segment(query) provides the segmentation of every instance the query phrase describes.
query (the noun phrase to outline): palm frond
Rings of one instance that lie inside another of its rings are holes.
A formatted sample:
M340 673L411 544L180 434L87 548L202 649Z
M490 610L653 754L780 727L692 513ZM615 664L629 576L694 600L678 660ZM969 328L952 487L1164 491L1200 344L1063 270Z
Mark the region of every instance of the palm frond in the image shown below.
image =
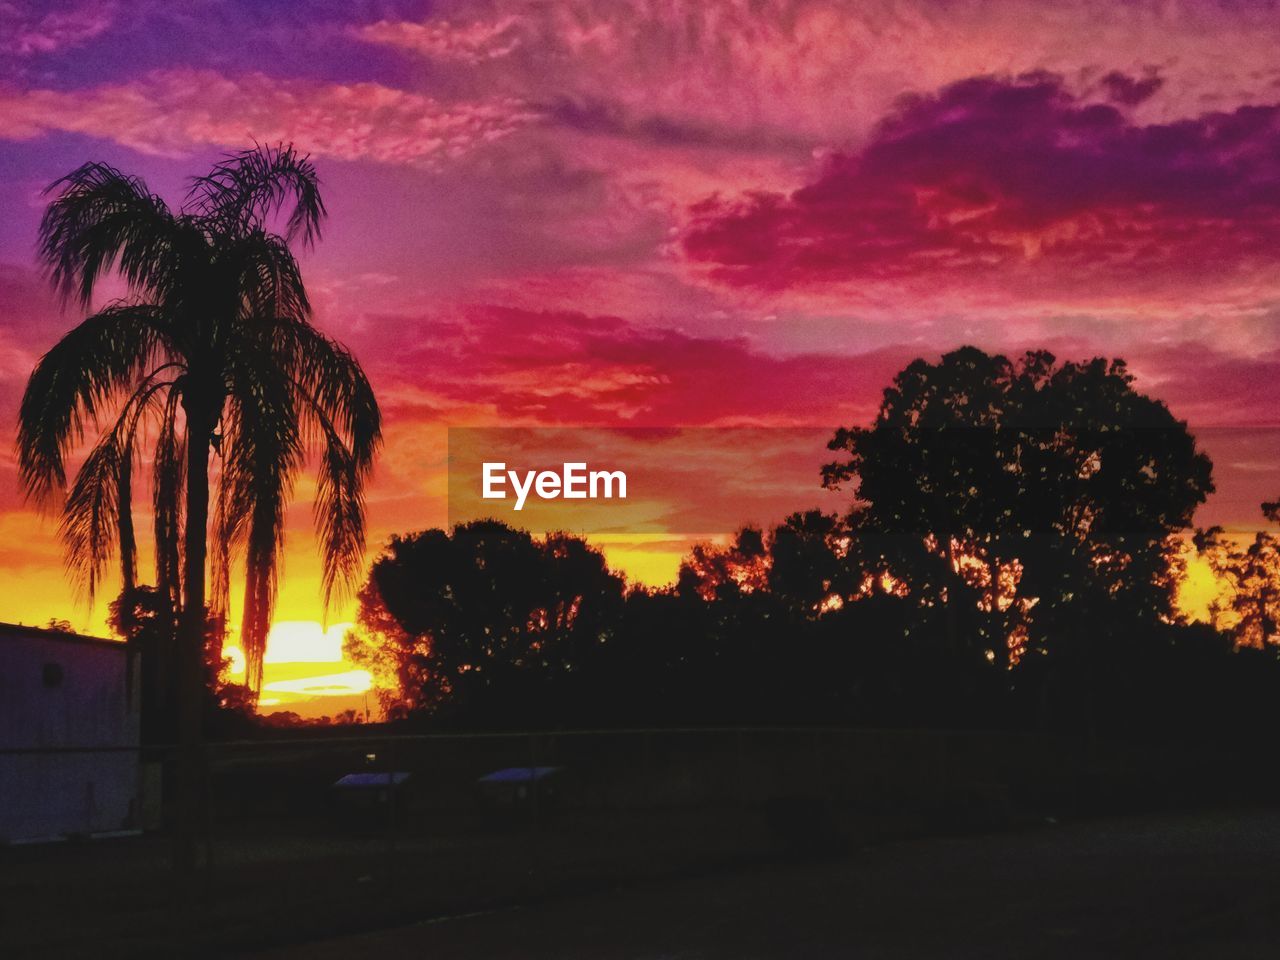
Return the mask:
M273 342L275 366L293 387L304 443L318 454L320 470L312 512L323 564L323 585L325 605L356 586L365 549L365 514L363 488L381 439L381 416L374 394L362 369L345 348L307 324L283 322Z
M135 288L149 291L167 285L176 266L176 254L184 244L182 225L161 198L151 193L141 179L126 175L103 163L88 163L50 185L45 192L59 191L42 218L39 233L39 255L49 272L53 285L65 298L75 297L84 305L90 302L95 284L102 274L118 264L121 274Z
M65 456L84 437L85 427L150 365L161 341L157 333L164 313L155 307L133 304L115 304L84 320L41 358L28 381L20 407L17 443L21 484L30 496L41 502L60 492L66 484Z
M157 393L171 385L173 381L160 381L158 376L172 365L164 365L146 376L122 408L114 426L104 434L82 465L63 507L61 530L66 549L68 567L83 585L91 602L115 544L119 545L122 583L125 590L132 589L136 581L136 542L132 519L132 470L135 440L140 422L151 407Z
M92 600L103 573L114 552L115 538L119 520L120 466L123 456L113 431L105 435L86 458L66 499L60 529L65 546L67 567Z
M305 453L298 430L298 412L287 380L282 378L269 351L261 350L237 354L229 369L229 421L235 428L223 442L223 470L218 493L222 534L244 543L246 586L240 639L246 660L247 683L256 690L260 684L263 656L275 600L285 529L285 510L292 491L292 480L303 461Z
M234 425L229 424L222 433L221 450L224 457L224 465L219 475L216 498L213 512L211 534L213 542L210 552L210 581L209 604L213 613L225 620L229 612L233 554L241 544L243 538L244 516L232 515L227 471L225 465L225 454L234 448Z
M279 319L295 323L305 323L312 310L297 261L286 242L278 236L255 230L244 235L229 239L220 251L218 261L235 279L243 319L253 323L273 324Z
M290 208L285 235L292 240L300 236L304 246L311 246L320 236L321 224L327 212L320 194L318 175L308 156L300 155L291 144L259 145L226 158L207 175L193 179L188 196L189 209L209 225L212 232L222 235L239 234L261 229L272 215Z
M345 595L357 588L365 547L365 515L363 469L327 418L322 413L317 415L324 430L325 440L313 510L315 529L320 542L323 568L323 594L326 607L330 606L336 595Z
M298 404L308 422L303 427L316 427L320 443L328 444L327 430L335 429L348 445L355 467L362 475L370 469L381 440L381 415L374 393L362 368L346 348L308 324L291 323L283 325L278 338L279 361L306 402Z

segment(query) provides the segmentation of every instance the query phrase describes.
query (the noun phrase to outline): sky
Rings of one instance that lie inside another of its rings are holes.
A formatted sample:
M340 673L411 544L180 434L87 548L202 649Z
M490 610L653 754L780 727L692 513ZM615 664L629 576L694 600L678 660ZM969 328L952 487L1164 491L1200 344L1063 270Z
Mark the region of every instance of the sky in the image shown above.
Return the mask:
M1244 529L1260 526L1259 501L1280 495L1280 143L1280 12L1272 3L967 0L460 0L443 3L93 0L30 3L0 1L0 419L12 425L25 380L39 356L81 317L55 302L33 259L44 186L90 158L136 173L177 206L187 177L252 142L292 142L316 160L330 214L321 244L301 257L320 327L349 346L367 369L386 416L386 442L369 495L370 541L447 522L449 427L794 428L866 423L892 375L908 361L966 344L1009 352L1046 347L1065 359L1123 356L1147 391L1188 422L1214 460L1217 491L1197 520ZM105 605L88 608L64 577L55 522L23 502L10 445L0 445L0 618L34 623L58 616L100 631ZM303 650L333 651L332 625L353 618L352 603L322 611L305 478L292 507L279 619L294 624L280 634L267 682L296 682ZM596 537L616 565L641 583L669 580L696 524L672 521L666 535ZM743 502L741 521L774 522L792 509L823 504L815 470L812 488ZM662 490L670 516L687 516L718 497L710 488ZM318 687L350 670L338 659L315 664ZM305 682L280 696L306 698Z

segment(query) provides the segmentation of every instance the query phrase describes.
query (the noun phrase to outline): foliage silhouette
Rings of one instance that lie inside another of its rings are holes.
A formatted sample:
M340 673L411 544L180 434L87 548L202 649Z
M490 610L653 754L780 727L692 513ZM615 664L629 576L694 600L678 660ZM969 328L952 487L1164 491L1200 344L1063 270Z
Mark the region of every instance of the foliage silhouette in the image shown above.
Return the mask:
M348 654L371 665L376 675L393 672L402 694L394 709L427 709L446 719L464 710L495 725L535 723L553 717L573 677L594 655L593 648L610 642L623 596L623 579L609 572L602 556L579 539L556 534L539 541L496 521L480 521L457 526L450 535L436 529L393 539L375 562L360 597L360 624L378 638L373 647L351 640Z
M1271 650L1280 640L1277 625L1280 614L1280 537L1259 530L1247 544L1242 544L1229 537L1220 526L1196 532L1194 544L1224 588L1210 605L1210 617L1215 626L1231 635L1237 646L1255 648L1261 651Z
M850 456L825 468L824 481L829 487L855 480L857 500L849 524L858 543L923 606L927 619L940 608L948 644L960 653L984 657L1001 669L1023 655L1048 658L1038 669L1045 685L1088 710L1099 663L1136 628L1176 617L1177 539L1212 489L1211 464L1187 430L1162 403L1138 393L1123 360L1059 364L1049 352L1030 352L1016 362L969 347L945 355L936 364L917 359L895 378L871 427L839 430L829 446Z
M117 416L90 452L60 506L68 560L92 595L117 550L125 589L136 582L136 546L131 509L133 474L147 426L156 426L153 487L158 587L189 612L197 633L203 620L210 452L221 461L215 497L212 607L226 613L233 548L244 548L246 591L241 637L253 686L260 681L261 657L272 608L290 482L312 448L321 462L315 519L324 558L326 595L358 575L364 532L362 489L381 435L378 407L364 375L348 351L310 326L310 302L287 238L317 240L324 211L314 167L290 147L259 147L226 159L205 176L193 179L186 205L175 213L142 182L103 164L89 163L50 186L55 195L42 220L40 253L60 293L88 307L100 278L115 267L130 286L130 296L89 316L42 358L33 372L22 401L18 441L21 477L29 494L44 502L60 498L66 483L65 458L96 417ZM275 215L288 213L284 238L268 231Z
M398 711L433 724L472 726L823 723L929 726L1040 726L1063 731L1202 732L1264 722L1267 691L1280 692L1280 661L1272 651L1240 651L1213 625L1183 623L1175 606L1180 537L1212 487L1211 465L1186 429L1163 405L1140 394L1121 361L1061 364L1044 352L1013 361L966 347L931 363L917 360L896 377L872 426L838 431L831 445L848 457L826 468L824 482L851 485L856 498L848 515L797 513L771 529L743 527L727 546L697 545L670 589L624 589L596 551L580 541L554 536L540 541L493 520L395 538L374 566L361 596L360 628L349 639L349 654L372 667ZM572 624L545 611L577 609ZM569 543L579 563L557 559Z
M139 651L141 742L145 745L172 745L179 735L179 693L174 682L175 638L179 614L166 594L154 587L139 585L122 592L110 605L108 623L113 633ZM213 735L244 735L252 731L257 696L248 686L229 682L226 677L231 661L221 655L225 626L220 616L207 611L205 625L205 677L202 695L204 728Z
M21 480L29 496L60 507L68 563L92 596L115 553L126 593L136 585L136 543L132 517L133 475L150 427L154 432L152 483L157 587L178 614L178 667L184 764L194 767L205 681L206 599L219 617L227 612L232 561L239 555L245 563L245 598L240 635L251 687L258 688L284 533L284 514L294 478L313 451L320 464L314 514L323 557L325 598L358 578L364 542L363 487L380 440L380 412L364 374L350 353L310 325L311 305L289 241L315 242L325 213L315 169L307 158L284 146L255 148L222 160L205 176L193 178L184 206L174 211L140 180L101 163L88 163L54 183L40 230L40 256L61 295L88 309L100 280L114 269L128 285L129 295L92 313L42 357L30 378L20 406L18 457ZM66 493L66 459L99 419L111 424L98 438ZM208 551L211 479L215 479L212 552ZM188 768L184 782L193 789L196 773ZM210 453L220 466L211 477ZM284 235L270 231L282 219Z

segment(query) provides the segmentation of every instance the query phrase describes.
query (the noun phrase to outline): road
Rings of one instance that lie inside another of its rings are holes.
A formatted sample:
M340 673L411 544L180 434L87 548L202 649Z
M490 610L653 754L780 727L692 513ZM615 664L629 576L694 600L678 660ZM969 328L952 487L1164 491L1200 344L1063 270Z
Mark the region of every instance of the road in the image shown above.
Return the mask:
M555 958L559 960L773 960L777 958L1113 958L1271 958L1280 956L1280 811L1257 810L1081 822L990 836L922 840L874 847L837 862L794 864L611 891L539 905L438 920L264 954L277 960L512 958Z

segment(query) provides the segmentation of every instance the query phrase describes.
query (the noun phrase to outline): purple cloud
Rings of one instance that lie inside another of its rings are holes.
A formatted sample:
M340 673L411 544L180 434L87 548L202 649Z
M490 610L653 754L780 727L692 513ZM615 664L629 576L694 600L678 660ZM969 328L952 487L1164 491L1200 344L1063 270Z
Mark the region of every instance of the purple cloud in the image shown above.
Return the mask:
M1070 92L1061 77L1040 72L1015 78L980 77L952 84L934 95L906 97L859 151L831 156L811 182L789 194L757 193L730 200L717 195L695 206L684 240L685 253L731 284L776 289L850 281L925 278L930 285L1002 287L1029 295L1143 296L1157 279L1164 292L1232 280L1256 270L1280 267L1280 106L1251 106L1169 123L1143 125L1114 104L1092 102ZM1143 91L1128 80L1110 84L1131 100Z

